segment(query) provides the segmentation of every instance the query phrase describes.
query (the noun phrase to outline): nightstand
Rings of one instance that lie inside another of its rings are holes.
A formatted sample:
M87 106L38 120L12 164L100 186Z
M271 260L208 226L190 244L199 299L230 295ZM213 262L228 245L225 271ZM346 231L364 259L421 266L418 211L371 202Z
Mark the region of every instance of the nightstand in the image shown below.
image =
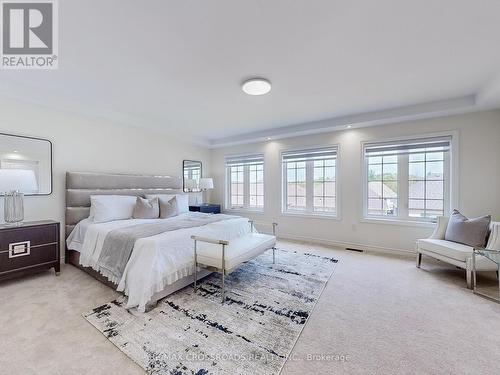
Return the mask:
M221 212L221 208L220 204L216 204L204 203L205 204L194 205L190 205L189 208L190 211L194 211L198 212L207 213L219 214Z
M57 276L60 271L60 224L55 221L36 221L32 222L25 222L17 226L0 224L0 280L1 280L36 272L45 269L54 268Z

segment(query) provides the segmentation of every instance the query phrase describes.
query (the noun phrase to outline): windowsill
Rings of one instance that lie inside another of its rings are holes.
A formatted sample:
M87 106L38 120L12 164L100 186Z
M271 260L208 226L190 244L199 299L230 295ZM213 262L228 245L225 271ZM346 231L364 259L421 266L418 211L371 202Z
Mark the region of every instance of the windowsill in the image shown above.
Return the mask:
M432 228L436 225L436 222L426 221L417 221L398 219L391 219L368 217L364 217L360 219L360 223L380 224L391 225L395 225L415 227Z
M234 209L230 208L224 208L224 212L229 213L235 213L235 214L239 213L246 214L244 213L258 214L263 215L265 210L261 209L241 208Z
M316 219L324 219L340 221L341 220L340 216L336 215L315 213L307 212L301 213L303 212L291 212L287 211L289 212L283 212L282 211L281 216L288 217L307 218Z

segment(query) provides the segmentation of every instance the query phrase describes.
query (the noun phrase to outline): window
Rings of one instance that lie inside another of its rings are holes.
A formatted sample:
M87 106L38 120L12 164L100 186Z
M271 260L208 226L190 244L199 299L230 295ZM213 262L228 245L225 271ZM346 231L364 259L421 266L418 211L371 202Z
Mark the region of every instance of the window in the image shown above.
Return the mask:
M330 147L314 149L286 152L282 152L283 199L282 206L282 211L286 213L298 213L313 214L337 216L336 170L337 166L337 147Z
M226 158L226 180L227 184L226 191L226 208L231 209L263 210L264 206L264 164L263 155L249 155L251 156L230 157Z
M365 217L380 217L422 221L430 221L450 210L450 157L451 137L437 137L431 138L381 143L369 143L364 145L364 153L366 172L365 197Z

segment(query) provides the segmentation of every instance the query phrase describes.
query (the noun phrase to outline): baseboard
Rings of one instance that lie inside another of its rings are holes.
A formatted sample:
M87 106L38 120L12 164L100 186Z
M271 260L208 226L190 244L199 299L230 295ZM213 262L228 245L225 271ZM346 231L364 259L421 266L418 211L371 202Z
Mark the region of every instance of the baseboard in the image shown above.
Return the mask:
M301 236L291 234L283 233L279 233L278 238L286 240L291 240L305 242L310 242L315 243L320 245L324 245L338 247L345 249L351 248L354 249L361 250L365 252L381 253L397 255L412 256L416 255L414 250L399 249L377 246L357 243L340 241L333 240L320 238Z

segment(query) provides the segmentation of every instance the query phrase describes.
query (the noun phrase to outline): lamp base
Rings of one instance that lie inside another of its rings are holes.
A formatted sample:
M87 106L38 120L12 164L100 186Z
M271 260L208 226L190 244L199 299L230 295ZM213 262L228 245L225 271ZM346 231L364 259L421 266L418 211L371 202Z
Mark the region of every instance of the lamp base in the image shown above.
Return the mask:
M24 198L24 194L17 191L12 191L5 194L4 201L4 219L7 225L12 225L14 226L21 225L24 218L24 204L23 202Z
M2 224L6 227L19 227L23 226L24 222L25 221L19 221L17 222L6 222Z

